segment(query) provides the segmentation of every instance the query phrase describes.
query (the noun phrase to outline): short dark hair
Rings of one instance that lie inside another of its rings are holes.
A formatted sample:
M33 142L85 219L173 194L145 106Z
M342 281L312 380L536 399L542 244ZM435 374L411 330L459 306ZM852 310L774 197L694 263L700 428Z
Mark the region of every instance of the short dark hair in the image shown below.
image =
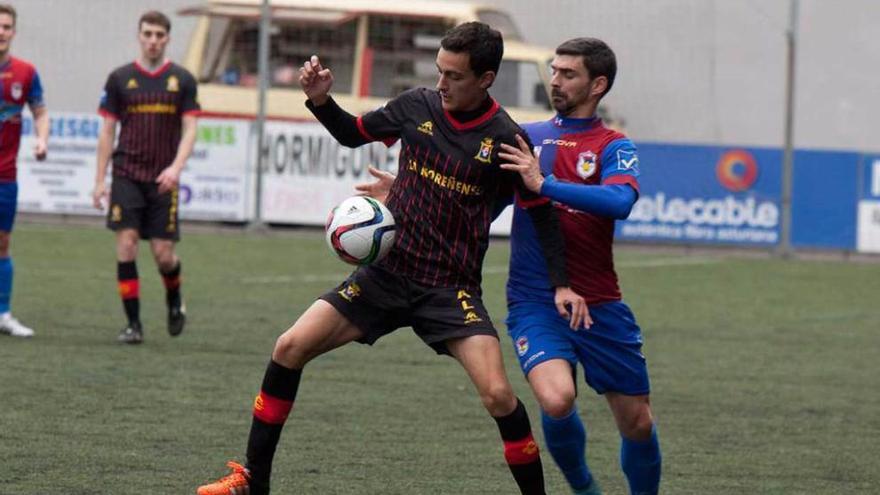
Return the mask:
M558 46L555 53L561 55L581 56L585 67L591 79L596 78L601 76L605 76L608 82L607 87L601 96L603 96L609 92L613 84L617 70L616 57L613 51L604 41L595 38L581 37L568 40Z
M17 19L17 13L15 9L12 5L8 4L0 4L0 14L7 14L11 16L13 21L13 27L16 23Z
M138 22L138 29L139 31L144 23L163 26L168 34L171 30L171 23L168 17L164 13L154 10L143 13Z
M497 74L499 70L504 51L502 34L484 23L476 22L468 22L459 25L447 31L441 41L441 48L451 52L468 54L470 67L477 76L481 76L486 72L491 71Z

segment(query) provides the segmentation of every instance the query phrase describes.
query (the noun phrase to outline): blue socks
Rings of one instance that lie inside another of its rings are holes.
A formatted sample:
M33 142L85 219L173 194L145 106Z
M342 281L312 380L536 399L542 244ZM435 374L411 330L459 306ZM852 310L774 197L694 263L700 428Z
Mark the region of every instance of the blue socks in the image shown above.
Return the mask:
M654 495L658 493L661 474L661 455L656 428L656 426L652 428L651 436L648 440L639 442L622 437L620 460L622 469L629 483L631 495Z
M10 303L12 291L13 273L13 265L11 257L7 257L3 258L0 258L0 315L10 311Z
M586 489L592 485L593 478L586 464L585 453L587 437L585 428L575 408L564 418L553 418L542 411L542 423L545 440L549 452L570 485L576 491Z

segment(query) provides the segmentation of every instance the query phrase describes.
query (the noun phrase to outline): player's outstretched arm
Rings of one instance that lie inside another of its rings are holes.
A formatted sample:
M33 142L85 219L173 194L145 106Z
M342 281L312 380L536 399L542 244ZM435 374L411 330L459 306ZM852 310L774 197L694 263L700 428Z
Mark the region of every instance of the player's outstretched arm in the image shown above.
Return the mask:
M310 60L306 61L300 69L299 81L304 92L311 102L316 106L320 106L327 102L333 82L333 75L329 68L324 68L317 55L312 55Z
M368 196L378 200L384 204L386 200L396 176L389 172L380 170L372 166L368 166L368 172L376 179L374 182L357 184L355 188L359 195Z
M581 211L616 219L627 219L638 197L636 190L628 184L616 184L594 185L577 184L558 181L551 175L542 183L541 194L551 199Z
M539 195L544 180L537 157L533 153L528 144L520 135L515 135L517 146L512 146L506 143L502 143L499 157L507 161L499 166L503 169L513 171L518 173L522 176L523 184L531 191Z

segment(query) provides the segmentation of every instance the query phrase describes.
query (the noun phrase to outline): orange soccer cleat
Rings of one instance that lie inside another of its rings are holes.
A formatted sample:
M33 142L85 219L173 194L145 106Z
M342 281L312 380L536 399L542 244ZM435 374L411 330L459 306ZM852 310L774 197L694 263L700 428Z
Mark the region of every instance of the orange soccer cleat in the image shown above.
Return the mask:
M217 481L197 488L197 495L250 495L250 490L249 485L250 475L245 467L233 461L228 461L227 466L231 468L233 472L221 478Z

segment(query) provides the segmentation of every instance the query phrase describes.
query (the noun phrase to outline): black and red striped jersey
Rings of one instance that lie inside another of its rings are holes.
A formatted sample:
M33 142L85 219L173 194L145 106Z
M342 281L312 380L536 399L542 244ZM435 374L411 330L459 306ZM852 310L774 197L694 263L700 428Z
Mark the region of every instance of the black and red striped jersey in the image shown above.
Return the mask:
M193 76L181 66L168 61L152 73L136 62L130 63L116 69L110 74L106 82L98 113L112 117L119 121L121 127L117 145L113 153L113 175L139 181L154 181L161 171L173 162L181 138L182 116L198 112L200 108L197 99L197 83Z
M466 122L460 122L442 108L441 98L436 90L418 88L401 94L381 108L358 117L357 126L366 140L392 142L399 137L401 144L398 174L386 202L395 217L397 228L395 244L388 256L380 262L381 266L421 284L434 287L461 287L479 291L482 264L489 240L489 230L496 201L500 196L516 191L524 205L541 204L548 201L524 189L519 174L501 169L498 154L501 142L516 146L515 135L527 136L496 101L482 116Z

